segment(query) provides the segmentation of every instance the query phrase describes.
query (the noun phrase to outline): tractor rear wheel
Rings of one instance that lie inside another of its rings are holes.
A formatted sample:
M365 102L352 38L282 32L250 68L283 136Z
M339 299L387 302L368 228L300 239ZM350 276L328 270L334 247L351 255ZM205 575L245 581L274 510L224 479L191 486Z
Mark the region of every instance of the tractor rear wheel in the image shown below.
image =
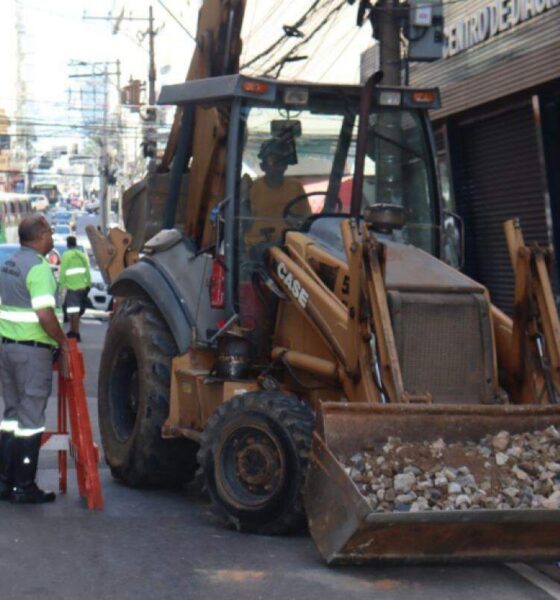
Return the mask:
M215 512L240 531L272 535L297 531L306 525L302 497L315 418L308 405L294 396L281 392L268 392L262 391L239 395L218 407L210 419L202 437L198 457Z
M105 455L114 477L131 486L179 486L192 479L196 466L196 443L183 439L166 440L161 437L161 428L168 415L172 357L178 353L175 342L165 322L156 307L146 298L134 296L123 300L111 320L106 336L100 364L98 387L100 429Z

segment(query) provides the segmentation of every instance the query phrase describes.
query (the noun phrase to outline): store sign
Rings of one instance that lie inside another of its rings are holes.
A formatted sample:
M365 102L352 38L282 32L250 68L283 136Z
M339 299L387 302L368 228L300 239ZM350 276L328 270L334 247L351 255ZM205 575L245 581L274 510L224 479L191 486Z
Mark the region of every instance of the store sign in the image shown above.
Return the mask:
M507 30L511 29L519 24L560 5L560 0L493 0L482 7L450 25L445 27L444 58L449 58Z

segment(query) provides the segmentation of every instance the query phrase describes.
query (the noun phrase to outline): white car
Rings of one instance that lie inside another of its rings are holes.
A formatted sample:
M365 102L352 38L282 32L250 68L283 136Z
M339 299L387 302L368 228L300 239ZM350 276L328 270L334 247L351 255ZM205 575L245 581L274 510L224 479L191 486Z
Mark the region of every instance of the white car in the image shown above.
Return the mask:
M90 268L91 278L91 287L88 296L88 305L95 310L108 312L112 307L112 297L108 292L107 286L103 279L100 271L96 268Z

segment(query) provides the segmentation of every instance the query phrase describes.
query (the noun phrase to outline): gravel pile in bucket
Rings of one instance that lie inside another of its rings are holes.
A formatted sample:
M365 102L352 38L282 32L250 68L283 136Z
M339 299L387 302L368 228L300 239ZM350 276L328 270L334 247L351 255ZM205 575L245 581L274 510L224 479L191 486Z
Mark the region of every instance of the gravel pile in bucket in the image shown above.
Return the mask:
M512 435L505 431L485 437L478 442L446 443L441 439L417 443L404 442L399 438L391 437L383 444L360 452L341 460L347 473L376 512L407 512L492 509L560 509L560 433L553 425L545 430Z

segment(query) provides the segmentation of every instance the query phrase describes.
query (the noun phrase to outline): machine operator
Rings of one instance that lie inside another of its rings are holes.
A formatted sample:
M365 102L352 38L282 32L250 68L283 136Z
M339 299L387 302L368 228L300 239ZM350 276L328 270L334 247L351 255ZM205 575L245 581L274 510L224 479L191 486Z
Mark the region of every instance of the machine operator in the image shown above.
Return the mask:
M249 210L252 220L248 229L245 234L245 244L247 248L262 242L278 240L288 225L284 212L288 204L294 199L305 195L305 191L299 180L284 176L289 165L296 164L297 160L293 143L275 137L262 143L258 156L261 161L259 166L265 175L258 178L251 184L249 192ZM289 211L290 216L304 217L312 213L307 199L304 197L292 206Z

